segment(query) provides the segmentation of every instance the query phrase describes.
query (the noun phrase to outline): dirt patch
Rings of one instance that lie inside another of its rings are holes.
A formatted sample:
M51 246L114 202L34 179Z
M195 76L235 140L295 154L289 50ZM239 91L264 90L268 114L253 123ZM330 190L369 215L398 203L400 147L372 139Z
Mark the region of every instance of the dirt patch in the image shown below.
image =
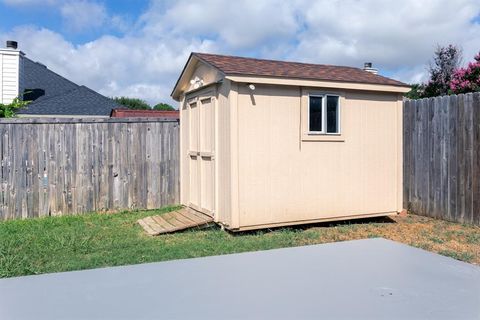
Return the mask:
M312 238L316 238L314 241L318 243L369 238L376 237L382 237L441 254L460 260L480 265L480 227L448 222L431 218L413 215L410 214L406 216L398 216L392 217L388 220L372 220L368 223L357 223L353 220L347 223L332 224L328 226L322 226L312 227L310 230L318 236L305 239L305 244L311 243Z

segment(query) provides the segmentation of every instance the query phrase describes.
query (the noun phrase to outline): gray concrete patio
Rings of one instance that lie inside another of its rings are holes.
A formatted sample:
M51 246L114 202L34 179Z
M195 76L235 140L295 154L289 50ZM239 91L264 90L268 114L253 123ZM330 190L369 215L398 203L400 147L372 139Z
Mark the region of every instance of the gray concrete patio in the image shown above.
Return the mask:
M480 268L469 264L384 239L369 239L301 247L120 267L13 278L0 280L0 319L321 319L480 319Z

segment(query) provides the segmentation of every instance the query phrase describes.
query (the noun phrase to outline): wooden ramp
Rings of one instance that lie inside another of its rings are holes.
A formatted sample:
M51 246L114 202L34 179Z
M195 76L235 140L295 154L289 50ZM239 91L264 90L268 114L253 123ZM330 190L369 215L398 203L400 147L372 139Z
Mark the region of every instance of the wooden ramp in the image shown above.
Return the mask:
M153 236L166 233L169 233L186 229L199 226L203 226L212 222L213 222L213 218L204 214L189 208L183 208L178 210L159 215L151 216L140 219L137 221L149 235Z

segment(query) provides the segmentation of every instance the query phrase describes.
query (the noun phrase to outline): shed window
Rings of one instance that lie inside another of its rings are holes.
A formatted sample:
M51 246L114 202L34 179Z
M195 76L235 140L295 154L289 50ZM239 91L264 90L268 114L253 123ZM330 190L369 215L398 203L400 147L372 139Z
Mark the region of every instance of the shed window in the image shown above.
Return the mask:
M340 96L324 94L326 95L309 95L309 102L308 114L309 120L309 132L315 134L338 134L340 130L339 125L340 114L339 97Z
M310 96L309 109L309 131L314 132L322 132L323 130L322 126L323 122L322 112L323 110L323 97L321 96Z

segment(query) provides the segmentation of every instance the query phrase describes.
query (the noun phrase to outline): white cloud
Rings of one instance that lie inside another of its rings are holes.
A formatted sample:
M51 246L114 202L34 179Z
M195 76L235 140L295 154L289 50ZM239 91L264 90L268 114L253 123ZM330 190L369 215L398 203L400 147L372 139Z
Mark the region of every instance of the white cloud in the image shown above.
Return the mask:
M477 44L477 51L480 43L480 32L475 33L479 25L475 26L470 22L480 11L480 2L464 0L456 1L419 1L413 0L398 2L374 0L344 2L318 1L307 12L305 16L306 29L299 37L299 42L292 54L293 58L311 61L317 61L322 60L329 63L337 63L359 65L365 61L372 61L383 68L394 70L400 67L408 67L412 68L427 61L432 55L433 50L436 44L444 45L450 43L464 45L472 41Z
M465 60L471 60L475 52L480 50L480 25L471 21L480 13L480 0L438 1L386 1L376 0L314 1L300 0L292 1L256 0L234 1L205 0L199 5L192 1L152 1L149 7L136 23L134 28L122 27L127 30L122 37L104 36L84 44L74 45L57 32L35 27L21 27L0 36L2 40L9 38L18 40L21 48L31 57L44 63L54 70L79 83L84 84L108 96L129 95L146 99L152 103L163 100L171 102L169 94L191 51L213 52L325 63L360 66L366 61L370 61L383 72L387 71L398 79L409 82L423 81L426 76L426 64L431 57L436 44L454 43L463 47ZM110 24L114 17L102 8L91 9L97 14L97 20ZM88 23L88 18L81 18L73 24L79 27ZM117 22L121 26L121 16Z
M410 68L402 68L395 71L391 76L392 78L399 79L407 83L422 83L427 81L429 76L428 71L428 67L425 65L420 65Z
M457 44L464 47L465 55L470 57L479 50L480 36L480 26L471 22L480 12L480 0L441 1L433 0L422 1L412 0L401 1L369 0L362 1L350 0L339 1L321 0L314 1L302 0L289 1L261 0L248 0L229 2L214 0L205 0L201 3L182 0L166 6L164 1L153 1L150 9L143 15L144 31L149 34L156 33L167 33L188 39L204 36L214 40L221 48L222 52L238 54L255 54L265 57L305 61L317 63L345 64L355 66L362 66L363 62L370 61L385 71L394 72L401 68L413 69L429 60L436 45Z
M200 2L181 0L165 10L163 1L153 1L149 11L143 15L142 20L145 24L145 31L149 33L154 32L168 32L179 36L192 35L204 35L213 37L222 42L231 49L243 50L255 47L262 43L278 40L288 41L289 38L294 37L299 25L297 20L294 2L269 0L260 1L256 0L234 1L208 0Z
M80 1L67 1L60 6L60 12L65 24L74 32L86 31L90 29L94 29L103 25L106 21L108 17L106 9L103 4L82 0Z
M59 34L47 29L37 29L30 27L20 27L8 34L0 36L2 42L7 39L17 39L21 50L25 52L29 58L35 61L40 61L53 70L79 84L83 84L108 96L132 96L145 99L152 103L163 101L172 102L169 96L178 75L191 51L216 51L214 44L209 40L186 41L180 38L145 37L127 36L121 38L110 36L104 36L94 41L76 46L66 40Z

